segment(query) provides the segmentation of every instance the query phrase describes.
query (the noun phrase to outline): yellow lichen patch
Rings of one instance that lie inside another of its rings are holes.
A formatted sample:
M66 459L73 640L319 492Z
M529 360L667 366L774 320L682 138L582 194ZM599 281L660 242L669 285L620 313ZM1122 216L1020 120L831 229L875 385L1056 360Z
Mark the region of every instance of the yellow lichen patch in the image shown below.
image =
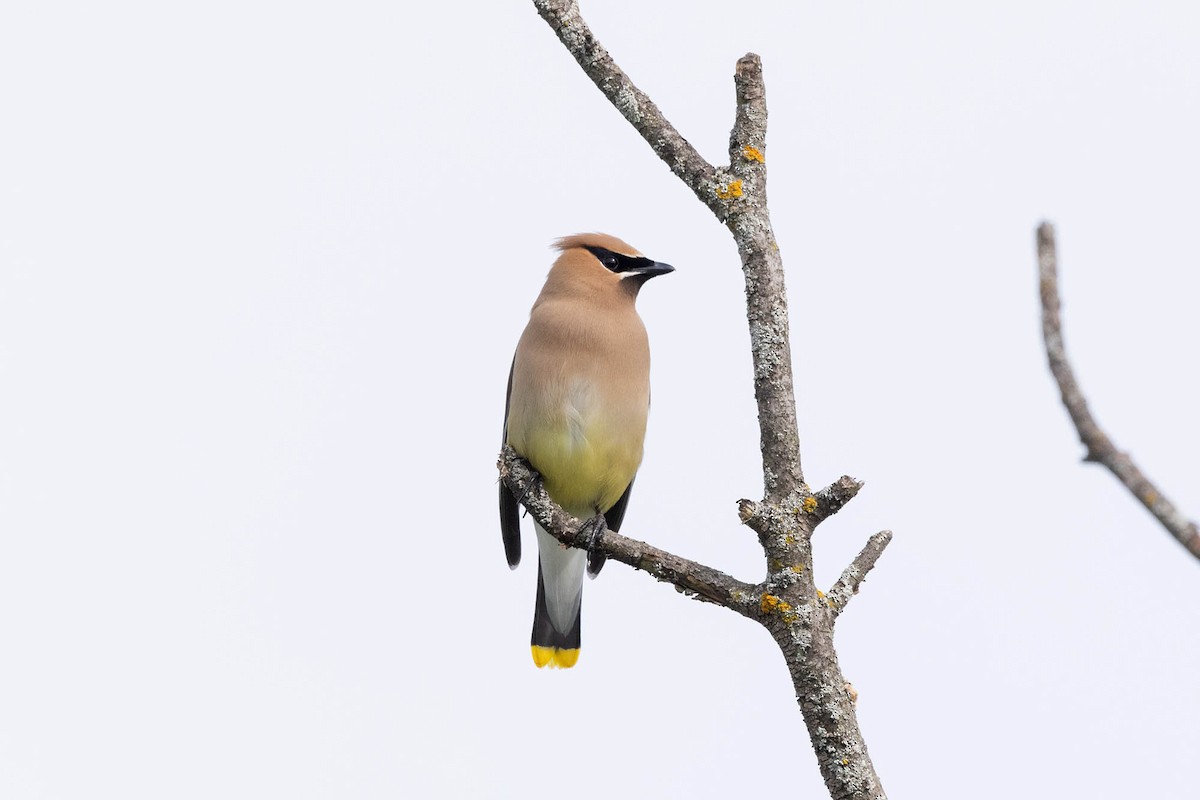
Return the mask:
M1155 503L1158 499L1157 493L1152 490L1148 490L1143 494L1143 499L1146 504L1151 504Z
M762 613L766 614L778 612L783 613L791 611L792 607L785 601L774 595L767 593L762 596L760 603L760 609Z
M745 158L748 160L756 161L760 163L765 163L765 158L762 152L755 148L750 146L745 146L742 151Z
M802 573L804 568L803 565L793 565L788 567L789 570L797 574Z
M826 597L825 593L818 589L816 591L819 598L823 599Z
M812 513L817 509L818 503L816 498L811 496L804 499L803 504L802 502L803 510L807 513Z
M764 614L778 614L785 623L790 625L796 622L799 618L790 604L778 597L769 593L763 595L760 602L760 611Z
M789 534L784 537L785 544L790 546L795 544L796 541L794 536Z
M717 188L716 191L718 198L725 200L742 196L742 180L736 180L724 186Z

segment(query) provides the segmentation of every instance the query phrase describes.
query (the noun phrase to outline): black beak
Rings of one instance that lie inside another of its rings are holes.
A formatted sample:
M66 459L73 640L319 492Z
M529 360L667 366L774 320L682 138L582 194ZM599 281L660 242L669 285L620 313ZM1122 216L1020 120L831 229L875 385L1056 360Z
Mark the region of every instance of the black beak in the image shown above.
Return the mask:
M668 264L660 262L650 262L645 265L640 265L633 269L628 271L643 281L647 280L653 277L670 273L674 271L674 267Z

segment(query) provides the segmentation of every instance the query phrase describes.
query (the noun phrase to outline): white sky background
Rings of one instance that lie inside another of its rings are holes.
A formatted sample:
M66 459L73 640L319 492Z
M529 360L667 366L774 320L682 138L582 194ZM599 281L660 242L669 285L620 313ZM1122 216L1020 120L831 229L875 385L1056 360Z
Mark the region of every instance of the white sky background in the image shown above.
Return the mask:
M509 358L561 234L603 229L678 268L641 294L654 357L654 402L644 463L623 532L755 581L764 567L752 533L737 524L735 501L762 492L741 277L733 240L596 91L525 0L455 4L10 4L0 15L0 790L4 798L521 797L569 786L571 797L825 795L782 659L765 631L613 563L585 591L584 655L574 671L536 671L527 652L535 579L532 536L518 572L505 568L497 522L495 465ZM622 66L708 159L723 162L733 111L733 63L748 49L763 55L768 94L771 211L788 270L804 467L814 487L847 472L868 482L860 498L818 531L816 574L828 586L872 531L891 527L897 537L839 625L837 643L872 757L892 798L1194 797L1200 709L1200 571L1103 469L1085 465L1041 353L1032 232L1044 216L1058 224L1068 350L1101 423L1193 518L1200 514L1196 372L1200 196L1200 14L1191 3L932 3L588 2L583 13Z

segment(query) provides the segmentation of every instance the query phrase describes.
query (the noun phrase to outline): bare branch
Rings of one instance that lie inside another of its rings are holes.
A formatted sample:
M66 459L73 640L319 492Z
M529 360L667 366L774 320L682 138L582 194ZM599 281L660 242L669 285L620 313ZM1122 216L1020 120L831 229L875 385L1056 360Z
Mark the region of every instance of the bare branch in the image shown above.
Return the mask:
M751 52L738 61L735 76L737 111L730 141L732 179L723 194L729 202L728 215L723 218L734 237L743 267L754 371L755 394L758 407L765 493L767 501L784 504L805 491L800 458L784 269L771 224L766 195L766 133L767 113L761 59Z
M855 558L846 568L838 580L828 592L826 598L835 618L842 612L853 596L857 594L860 586L883 552L892 539L892 532L885 530L874 534Z
M1062 400L1087 451L1085 459L1100 463L1109 469L1125 486L1193 556L1200 558L1200 530L1195 522L1189 521L1138 468L1127 454L1120 451L1092 416L1066 355L1062 332L1057 269L1057 256L1054 229L1050 223L1043 222L1037 229L1037 243L1042 311L1043 333L1050 369L1060 389Z
M658 580L672 584L682 591L698 599L728 608L746 616L755 617L761 592L759 587L739 581L720 571L610 531L603 536L596 549L612 559L649 573ZM523 497L522 502L542 527L566 545L587 549L589 536L583 530L584 522L565 512L549 496L526 461L509 446L505 446L498 463L501 478L516 497Z
M840 511L848 502L854 498L862 487L863 483L848 476L843 476L832 484L818 491L813 497L815 504L812 513L815 525Z
M576 0L534 0L534 4L542 18L549 24L568 51L616 109L633 125L661 159L704 203L720 216L722 203L716 194L717 180L714 169L670 123L645 93L638 89L594 36L580 14Z

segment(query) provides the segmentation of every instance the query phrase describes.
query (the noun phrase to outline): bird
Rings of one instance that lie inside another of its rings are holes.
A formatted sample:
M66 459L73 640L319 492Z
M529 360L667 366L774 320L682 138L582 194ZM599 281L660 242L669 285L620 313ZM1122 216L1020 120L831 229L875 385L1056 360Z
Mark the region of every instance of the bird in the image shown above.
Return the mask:
M634 305L641 288L651 278L675 271L671 265L651 260L620 239L606 234L586 233L559 238L553 246L559 251L518 343L511 366L506 397L503 441L529 462L550 497L568 513L590 522L594 538L605 530L620 531L634 479L641 462L650 401L648 336ZM538 581L531 641L532 657L536 667L571 668L579 658L582 585L585 571L594 578L605 562L602 552L566 547L535 522L538 545ZM521 558L519 499L501 482L499 496L502 537L508 565L515 570Z

